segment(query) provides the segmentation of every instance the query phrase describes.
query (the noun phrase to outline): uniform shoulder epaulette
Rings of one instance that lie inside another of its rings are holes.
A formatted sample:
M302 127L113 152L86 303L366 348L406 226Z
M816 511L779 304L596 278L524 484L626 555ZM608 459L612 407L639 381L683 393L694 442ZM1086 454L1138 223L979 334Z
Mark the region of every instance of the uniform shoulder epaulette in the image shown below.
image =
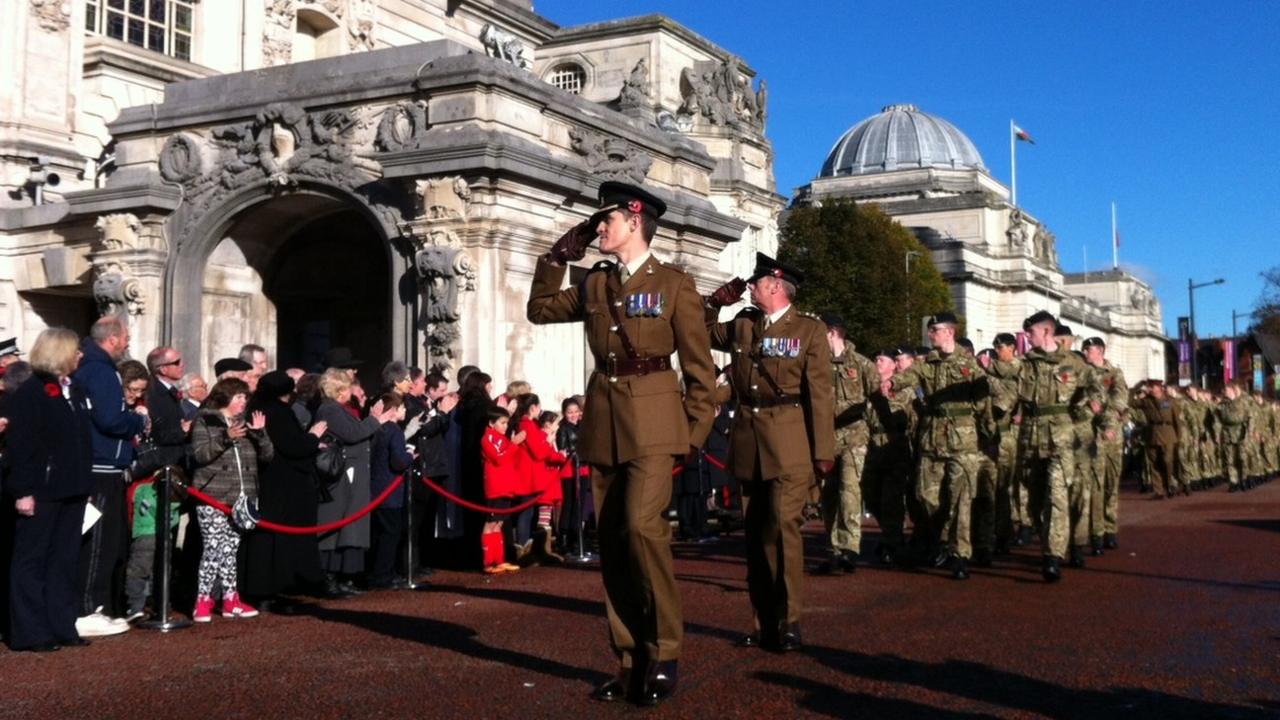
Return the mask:
M816 320L822 320L817 314L811 312L803 311L799 311L798 315Z

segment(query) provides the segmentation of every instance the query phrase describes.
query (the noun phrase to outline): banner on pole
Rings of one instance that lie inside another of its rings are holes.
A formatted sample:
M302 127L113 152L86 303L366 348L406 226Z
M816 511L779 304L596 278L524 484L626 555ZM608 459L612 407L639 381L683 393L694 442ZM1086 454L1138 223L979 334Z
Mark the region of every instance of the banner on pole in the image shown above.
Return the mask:
M1253 389L1260 392L1264 386L1264 369L1265 371L1264 359L1262 355L1253 355Z
M1235 378L1236 374L1235 349L1235 341L1231 339L1222 340L1222 350L1224 358L1223 369L1223 378L1224 384L1232 382Z
M1182 316L1178 318L1178 333L1179 337L1178 348L1178 385L1185 387L1191 385L1191 355L1190 324L1189 317Z

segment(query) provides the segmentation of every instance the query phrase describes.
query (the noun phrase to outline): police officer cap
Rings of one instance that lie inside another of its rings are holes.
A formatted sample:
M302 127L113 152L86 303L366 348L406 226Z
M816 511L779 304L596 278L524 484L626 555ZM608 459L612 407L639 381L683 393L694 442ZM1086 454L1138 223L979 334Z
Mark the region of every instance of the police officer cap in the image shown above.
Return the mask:
M606 181L600 185L598 192L599 210L592 216L598 218L614 210L625 210L638 214L642 213L656 219L662 216L666 211L667 207L665 202L640 186L614 181Z
M1106 347L1105 341L1100 337L1095 336L1087 339L1082 343L1082 349L1086 350L1092 347L1097 347L1105 349Z
M842 316L834 313L823 313L819 317L825 325L830 329L835 329L846 330L847 328L846 324Z
M1073 332L1070 326L1059 323L1056 326L1054 336L1057 337L1063 337L1072 336Z
M1052 323L1057 327L1057 321L1056 317L1047 311L1041 310L1025 319L1023 325L1023 331L1029 331L1032 326L1046 322Z
M752 284L763 277L768 276L784 280L798 286L803 282L804 276L801 271L791 266L776 260L762 253L756 253L756 266L751 276L746 281Z
M17 344L17 338L15 337L0 341L0 356L15 355L20 355L21 353Z
M217 361L214 366L214 370L215 378L229 372L242 372L252 370L253 366L249 363L238 358L225 358Z
M953 313L947 312L943 312L931 316L928 320L928 326L931 327L942 324L950 324L954 325L958 324L958 319Z
M1000 333L994 338L993 345L996 347L1016 346L1016 337L1010 333Z

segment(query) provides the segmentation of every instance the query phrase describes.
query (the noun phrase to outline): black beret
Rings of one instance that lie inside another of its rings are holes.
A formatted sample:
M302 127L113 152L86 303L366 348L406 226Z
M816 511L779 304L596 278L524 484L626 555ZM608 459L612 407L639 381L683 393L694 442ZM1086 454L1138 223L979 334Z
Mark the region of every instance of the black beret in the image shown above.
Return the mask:
M840 315L833 313L822 313L820 318L827 327L832 329L837 328L841 330L846 330L847 328L845 321Z
M873 358L884 357L894 359L899 354L901 354L901 348L884 348L877 351L873 356Z
M626 210L633 213L642 213L656 219L666 212L667 207L665 202L650 192L636 185L614 181L606 181L600 185L598 192L599 209L592 217L598 218L614 210Z
M216 378L226 373L231 372L242 372L252 370L253 366L249 363L238 358L225 358L217 361L214 366L214 372Z
M1011 333L998 333L993 342L994 347L1011 346L1015 346L1017 342L1015 336Z
M1046 322L1053 323L1056 328L1057 322L1056 317L1047 311L1041 310L1025 319L1023 325L1023 330L1028 331L1034 325Z
M283 370L274 370L267 373L260 378L257 385L257 392L263 396L272 397L280 397L292 393L295 388L295 381Z
M956 340L957 344L958 345L972 352L976 349L971 339L963 337Z
M932 350L932 348L924 346L919 346L914 349L914 354L919 357L923 357L928 355Z
M1056 326L1054 335L1057 337L1072 336L1073 332L1070 326L1059 323Z
M929 327L941 324L950 324L954 325L958 324L958 319L953 313L947 312L942 312L934 315L929 318L927 323Z
M1086 350L1092 347L1099 347L1105 349L1106 347L1105 341L1100 337L1094 336L1085 340L1082 345L1082 349Z
M798 286L803 282L804 276L802 272L796 268L776 260L762 253L756 253L756 266L751 276L747 280L750 284L763 277L769 276L784 280Z
M915 349L909 346L904 345L893 349L894 357L903 356L915 356Z

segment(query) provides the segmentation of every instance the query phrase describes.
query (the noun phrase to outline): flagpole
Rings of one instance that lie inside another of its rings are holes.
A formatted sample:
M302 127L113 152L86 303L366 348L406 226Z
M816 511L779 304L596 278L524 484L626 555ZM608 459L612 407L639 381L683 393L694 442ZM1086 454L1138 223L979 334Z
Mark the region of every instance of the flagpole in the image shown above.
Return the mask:
M1087 285L1088 282L1089 268L1088 263L1087 244L1081 247L1083 251L1084 271L1084 280Z
M1116 203L1114 201L1111 203L1112 217L1112 234L1113 256L1113 269L1118 269L1117 215Z
M1015 123L1011 118L1009 131L1010 135L1011 165L1011 203L1013 207L1017 208L1017 187L1016 164L1016 146Z

